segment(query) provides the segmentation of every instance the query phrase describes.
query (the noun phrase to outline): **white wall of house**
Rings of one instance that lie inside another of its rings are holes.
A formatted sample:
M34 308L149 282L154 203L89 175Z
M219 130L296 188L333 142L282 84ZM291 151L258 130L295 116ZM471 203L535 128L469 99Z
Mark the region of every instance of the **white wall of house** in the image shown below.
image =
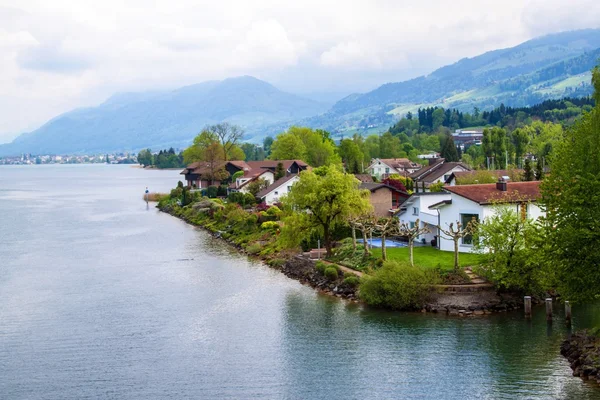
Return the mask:
M280 201L281 197L289 193L293 184L299 180L299 176L294 176L294 177L281 185L272 189L267 195L262 198L267 205L271 205Z
M445 200L450 200L451 194L444 192L439 192L439 193L415 194L408 199L403 205L407 209L397 215L400 221L414 226L418 218L420 221L420 227L427 227L431 232L427 234L420 235L417 239L419 242L425 239L425 243L428 244L437 236L438 214L436 210L429 209L430 206L434 204L439 203Z
M370 175L375 176L380 179L382 175L396 174L400 173L396 169L386 164L378 159L374 159L376 160L369 166L367 170Z
M459 221L464 224L471 220L472 216L476 217L478 221L482 221L491 216L495 215L497 206L491 205L482 205L458 195L451 194L452 204L445 205L438 208L440 215L440 226L445 229L448 229L450 223L453 223L456 230L456 223ZM527 207L527 218L538 219L545 214L536 203L530 203L526 205ZM450 238L446 238L442 233L439 240L439 248L444 251L454 251L454 242ZM459 239L459 251L469 253L473 252L471 237ZM521 214L520 204L507 204L506 206Z

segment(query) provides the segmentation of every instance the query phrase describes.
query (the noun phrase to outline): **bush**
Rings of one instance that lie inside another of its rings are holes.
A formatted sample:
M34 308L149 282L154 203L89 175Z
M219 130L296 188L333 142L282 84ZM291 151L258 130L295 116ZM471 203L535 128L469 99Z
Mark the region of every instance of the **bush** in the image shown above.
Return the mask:
M323 275L325 272L325 268L326 270L327 266L324 262L321 261L317 261L315 265L315 269L321 274Z
M246 248L246 252L251 255L253 255L257 254L262 250L262 246L258 243L253 243Z
M206 190L206 196L210 198L216 198L218 194L218 188L215 186L209 186Z
M225 197L227 196L227 192L228 188L226 185L221 185L217 187L217 196L220 197Z
M333 281L337 279L338 279L338 271L335 267L331 266L328 266L324 271L324 276L329 280Z
M431 289L431 285L436 284L439 280L435 271L422 269L418 267L392 261L384 262L383 267L370 276L368 275L364 276L361 282L360 297L364 301L369 305L379 307L385 307L397 310L412 310L421 308L429 296Z
M180 199L183 193L183 188L179 187L176 188L171 190L170 194L170 198L173 199Z
M265 211L266 215L270 216L277 217L281 216L282 212L281 209L276 206L271 206Z
M346 277L343 282L346 285L350 287L354 287L358 286L359 282L360 281L358 277L353 275L349 275L351 276Z
M266 221L261 224L261 229L264 230L277 231L275 230L279 229L279 225L277 222L273 221Z

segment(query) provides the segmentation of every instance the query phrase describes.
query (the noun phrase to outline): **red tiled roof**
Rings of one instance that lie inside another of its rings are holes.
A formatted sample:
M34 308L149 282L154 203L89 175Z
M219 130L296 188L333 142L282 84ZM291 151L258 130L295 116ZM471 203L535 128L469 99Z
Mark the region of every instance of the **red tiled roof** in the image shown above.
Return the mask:
M371 183L373 182L373 178L371 175L367 174L355 174L354 176L360 181L364 183Z
M420 164L415 163L410 160L407 158L395 158L391 159L379 159L379 160L387 165L396 169L419 168Z
M496 183L488 184L461 185L453 186L444 186L445 190L463 197L482 205L498 203L515 203L532 201L533 202L537 201L540 197L540 181L531 181L527 182L510 182L506 183L507 187L507 191L502 191L497 189Z

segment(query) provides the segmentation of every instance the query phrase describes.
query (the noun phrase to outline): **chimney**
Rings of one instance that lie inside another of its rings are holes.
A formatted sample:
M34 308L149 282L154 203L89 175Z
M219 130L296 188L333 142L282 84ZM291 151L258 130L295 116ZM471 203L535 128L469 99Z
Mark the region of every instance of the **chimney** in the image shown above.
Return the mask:
M499 178L498 182L496 184L496 188L497 190L506 192L507 190L507 183L503 178Z

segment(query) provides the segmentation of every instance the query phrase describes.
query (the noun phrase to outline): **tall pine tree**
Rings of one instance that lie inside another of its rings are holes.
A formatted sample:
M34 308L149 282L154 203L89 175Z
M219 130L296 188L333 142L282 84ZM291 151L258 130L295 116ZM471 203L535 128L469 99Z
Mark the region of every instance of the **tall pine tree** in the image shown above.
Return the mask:
M458 152L453 139L451 135L447 135L444 145L441 152L441 158L444 158L448 162L455 162L459 161Z
M533 170L530 159L528 157L525 161L524 168L524 173L523 177L524 181L532 181L535 179Z

